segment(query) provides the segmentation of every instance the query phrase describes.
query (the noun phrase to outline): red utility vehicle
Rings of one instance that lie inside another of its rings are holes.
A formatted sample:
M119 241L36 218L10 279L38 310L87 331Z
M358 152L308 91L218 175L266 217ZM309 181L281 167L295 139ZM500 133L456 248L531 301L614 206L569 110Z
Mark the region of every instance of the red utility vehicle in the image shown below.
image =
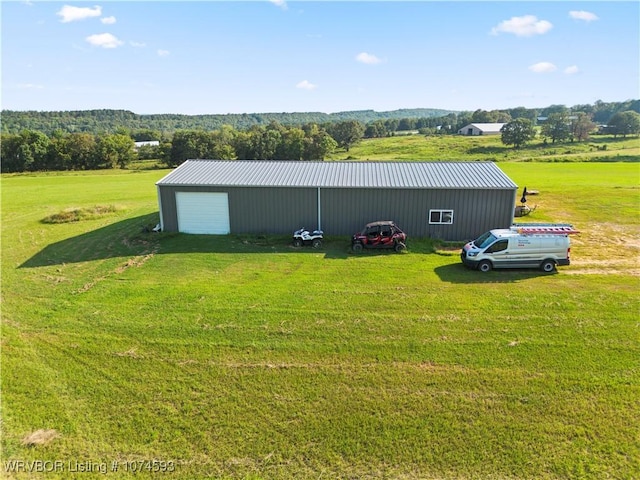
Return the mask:
M407 235L392 221L378 221L376 222L368 223L361 232L354 234L352 238L352 250L357 253L362 251L365 248L386 248L393 249L397 252L403 251L406 247L406 241Z

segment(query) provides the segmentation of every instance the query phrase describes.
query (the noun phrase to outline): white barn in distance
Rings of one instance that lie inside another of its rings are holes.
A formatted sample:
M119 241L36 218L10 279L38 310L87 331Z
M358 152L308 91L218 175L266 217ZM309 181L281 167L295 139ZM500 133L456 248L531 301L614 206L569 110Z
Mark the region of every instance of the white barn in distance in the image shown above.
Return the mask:
M497 135L501 133L501 129L506 123L471 123L462 128L458 130L458 134L463 135L471 136L490 135Z
M142 147L147 146L155 147L160 145L160 142L156 140L152 140L154 141L138 141L134 142L134 146L136 150Z

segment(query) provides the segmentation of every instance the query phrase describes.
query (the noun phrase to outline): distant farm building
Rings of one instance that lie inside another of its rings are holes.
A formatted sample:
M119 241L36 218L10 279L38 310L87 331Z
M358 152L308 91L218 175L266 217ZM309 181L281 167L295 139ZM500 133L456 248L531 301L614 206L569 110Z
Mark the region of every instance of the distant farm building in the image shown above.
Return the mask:
M462 128L458 130L458 134L471 136L488 135L496 135L501 133L500 130L506 123L471 123Z
M162 231L198 234L289 234L300 227L321 228L329 235L350 235L370 221L394 220L411 236L458 240L470 239L492 228L507 227L512 224L517 186L492 162L329 162L188 160L156 183Z
M158 141L136 141L138 142L134 142L134 145L136 150L144 146L151 146L151 147L155 146L159 146L160 142Z

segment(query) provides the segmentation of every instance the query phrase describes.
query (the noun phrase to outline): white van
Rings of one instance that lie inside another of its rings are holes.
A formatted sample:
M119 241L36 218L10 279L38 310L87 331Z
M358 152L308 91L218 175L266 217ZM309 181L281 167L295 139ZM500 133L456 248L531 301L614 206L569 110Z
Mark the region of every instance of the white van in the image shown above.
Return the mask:
M461 260L466 266L487 272L495 268L539 268L545 272L553 272L557 266L570 265L570 234L580 233L570 225L566 224L514 224L510 229L496 229L485 233L473 241L466 244L461 251Z

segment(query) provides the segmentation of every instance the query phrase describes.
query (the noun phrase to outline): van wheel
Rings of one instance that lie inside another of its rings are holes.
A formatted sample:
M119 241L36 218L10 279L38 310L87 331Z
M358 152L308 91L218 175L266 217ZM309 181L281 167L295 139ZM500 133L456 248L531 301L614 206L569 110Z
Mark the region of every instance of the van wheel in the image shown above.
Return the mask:
M552 260L546 260L541 263L540 269L544 272L549 273L550 273L554 271L556 267L554 261Z
M481 261L478 265L478 270L484 273L486 273L492 270L492 264L490 261L486 260L485 261Z

